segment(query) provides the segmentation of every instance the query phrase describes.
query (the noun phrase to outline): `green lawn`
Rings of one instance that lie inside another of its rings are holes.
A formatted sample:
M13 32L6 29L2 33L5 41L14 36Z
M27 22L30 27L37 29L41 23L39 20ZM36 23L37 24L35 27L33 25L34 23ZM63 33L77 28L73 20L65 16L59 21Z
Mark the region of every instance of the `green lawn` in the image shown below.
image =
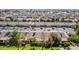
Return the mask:
M10 47L4 46L0 46L0 50L16 50L18 49L14 46ZM33 48L33 46L27 45L24 47L20 47L19 50L32 50ZM46 49L45 47L44 50L58 50L63 47L52 47L52 49L50 48ZM42 47L40 46L35 46L35 48L34 46L35 50L42 50Z
M15 46L9 47L4 46L0 46L0 50L17 50L17 48Z

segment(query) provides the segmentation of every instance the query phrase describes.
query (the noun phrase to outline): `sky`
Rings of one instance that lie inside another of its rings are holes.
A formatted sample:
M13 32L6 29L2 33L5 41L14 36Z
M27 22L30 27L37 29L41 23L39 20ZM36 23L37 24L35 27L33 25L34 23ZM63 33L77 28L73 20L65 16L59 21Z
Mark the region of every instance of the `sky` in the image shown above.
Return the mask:
M79 4L79 0L0 0L0 9L79 9L79 6L78 8Z

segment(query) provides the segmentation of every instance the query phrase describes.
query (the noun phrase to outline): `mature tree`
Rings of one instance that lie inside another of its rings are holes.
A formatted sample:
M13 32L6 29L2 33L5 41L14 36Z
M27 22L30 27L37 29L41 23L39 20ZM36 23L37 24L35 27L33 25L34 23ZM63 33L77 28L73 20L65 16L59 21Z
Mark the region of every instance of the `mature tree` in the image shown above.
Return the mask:
M46 27L46 23L48 19L49 21L48 16L44 16L43 19L44 22L44 31L42 32L42 37L41 35L42 43L42 51L44 49L45 41L45 32L43 32L45 31Z
M41 33L42 45L42 49L43 51L44 47L45 41L44 43L45 39L45 32L43 32Z
M33 22L29 22L28 25L29 28L32 29Z
M20 37L23 39L21 43L22 43L22 48L23 46L22 51L25 47L26 45L26 42L27 32L23 33L21 33Z
M76 33L78 36L79 34L79 28L77 28Z
M20 44L20 32L16 31L13 31L9 40L9 46L14 46L18 47L19 50Z
M69 39L70 41L75 43L79 43L79 36L76 34L71 34Z
M49 38L48 41L45 42L45 48L50 48L51 46L51 49L54 42L53 39Z
M33 46L33 51L35 48L36 40L38 40L34 37L32 38L31 39L31 43L32 41L31 45Z
M57 46L60 42L61 40L61 36L57 33L53 33L55 32L51 33L49 38L47 42L46 43L45 47L49 47L47 48L51 47L51 49L53 45Z
M77 28L79 28L79 22L77 23L76 23L74 27L76 31Z
M60 43L61 39L61 38L60 34L56 33L52 32L54 33L50 33L52 34L50 35L52 39L53 40L55 45Z

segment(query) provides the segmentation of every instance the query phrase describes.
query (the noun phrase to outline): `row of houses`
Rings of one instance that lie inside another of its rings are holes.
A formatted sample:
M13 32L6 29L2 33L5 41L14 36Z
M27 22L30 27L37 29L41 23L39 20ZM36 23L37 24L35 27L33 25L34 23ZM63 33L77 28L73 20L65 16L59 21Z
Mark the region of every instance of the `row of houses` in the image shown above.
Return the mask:
M57 10L47 9L49 10L45 9L43 10L42 8L41 10L39 9L35 10L37 9L32 10L34 9L27 10L29 9L25 10L26 9L22 10L18 10L14 9L12 10L8 10L4 9L6 10L0 10L0 20L13 20L11 19L16 20L22 21L23 20L28 21L32 20L30 21L34 20L39 21L42 19L44 20L48 19L49 21L52 20L59 19L59 21L63 21L61 20L66 21L79 21L79 14L78 10Z
M49 39L50 35L52 32L46 31L48 32L44 32L38 31L40 32L32 31L30 32L21 32L20 39L20 40L24 40L27 41L32 38L35 37L37 40L37 42L42 42L43 40L46 41ZM11 32L7 31L9 32L0 32L0 43L4 43L10 38ZM63 42L64 41L68 41L69 35L68 37L67 33L63 32L59 32L55 31L53 32L57 32L60 37L61 35L61 41ZM44 36L43 37L43 35L44 35Z
M30 17L28 18L24 16L10 16L6 17L0 17L0 21L17 21L26 22L31 21L35 22L33 21L37 22L41 21L40 22L44 21L49 22L56 22L54 21L63 22L75 22L79 21L79 18L52 18L44 16L45 17L36 17L38 18Z
M72 27L77 23L71 22L0 22L0 26L4 26L3 27L7 26L11 26L14 27L12 26L17 27L30 27L28 26L37 27Z

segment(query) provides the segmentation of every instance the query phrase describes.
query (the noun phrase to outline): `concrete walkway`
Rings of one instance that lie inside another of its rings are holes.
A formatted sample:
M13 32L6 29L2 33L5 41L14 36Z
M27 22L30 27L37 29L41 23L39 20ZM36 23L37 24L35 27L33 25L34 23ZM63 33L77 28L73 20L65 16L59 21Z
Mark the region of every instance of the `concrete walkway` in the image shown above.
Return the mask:
M70 50L79 50L79 47L77 46L70 46ZM59 50L68 50L63 48L62 48Z
M79 47L77 46L71 46L71 48L70 46L71 50L79 50Z

